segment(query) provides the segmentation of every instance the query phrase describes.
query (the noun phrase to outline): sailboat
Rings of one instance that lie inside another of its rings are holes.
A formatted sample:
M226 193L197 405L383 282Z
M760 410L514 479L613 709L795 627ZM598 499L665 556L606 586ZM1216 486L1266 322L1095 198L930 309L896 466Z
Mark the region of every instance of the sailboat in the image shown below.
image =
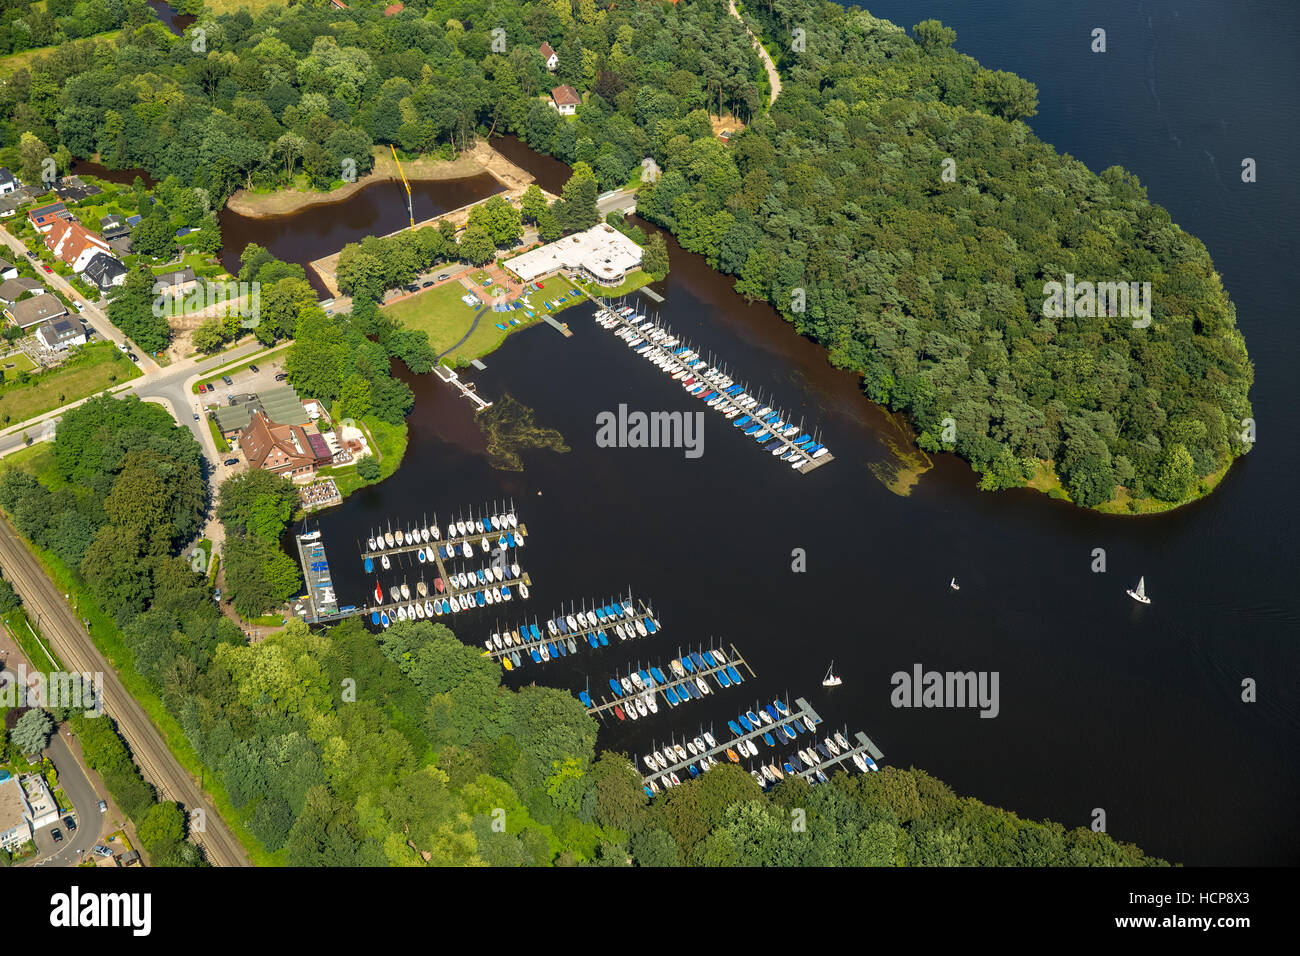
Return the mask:
M1139 603L1148 604L1152 603L1145 593L1144 580L1144 576L1139 579L1136 589L1127 589L1126 594Z
M956 582L954 576L950 582L950 588L955 591L960 590L960 586Z
M841 685L841 678L833 673L833 660L821 684L826 687L832 687Z

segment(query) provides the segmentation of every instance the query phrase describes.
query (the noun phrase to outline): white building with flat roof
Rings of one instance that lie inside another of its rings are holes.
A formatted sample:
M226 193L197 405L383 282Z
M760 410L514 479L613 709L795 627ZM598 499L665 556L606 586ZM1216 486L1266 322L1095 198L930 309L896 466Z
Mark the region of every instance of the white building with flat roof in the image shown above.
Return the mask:
M604 285L618 285L642 263L642 247L607 223L599 223L588 230L565 237L506 261L503 265L526 284L562 271L581 273Z

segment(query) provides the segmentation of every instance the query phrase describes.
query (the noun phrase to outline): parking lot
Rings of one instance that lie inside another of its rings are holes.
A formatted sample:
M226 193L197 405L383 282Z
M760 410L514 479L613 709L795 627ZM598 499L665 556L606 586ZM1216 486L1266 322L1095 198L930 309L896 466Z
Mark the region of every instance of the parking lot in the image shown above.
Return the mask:
M204 405L218 404L225 405L228 401L228 396L260 392L287 385L287 381L275 381L276 375L283 373L283 363L284 353L282 352L263 362L254 362L258 370L245 369L229 374L232 384L228 385L219 379L210 386L216 391L207 391L194 398Z

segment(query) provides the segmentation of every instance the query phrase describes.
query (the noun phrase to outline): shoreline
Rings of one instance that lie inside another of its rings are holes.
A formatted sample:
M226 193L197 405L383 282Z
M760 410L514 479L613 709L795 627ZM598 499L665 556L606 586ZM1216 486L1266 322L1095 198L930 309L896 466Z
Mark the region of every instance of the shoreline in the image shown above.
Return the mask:
M230 212L251 219L272 218L295 213L312 207L343 202L370 185L387 181L401 181L391 153L375 149L375 167L364 176L328 191L303 190L290 187L264 193L241 189L231 195L224 208ZM409 182L443 181L468 178L485 173L500 179L482 160L477 147L450 160L422 157L401 165Z

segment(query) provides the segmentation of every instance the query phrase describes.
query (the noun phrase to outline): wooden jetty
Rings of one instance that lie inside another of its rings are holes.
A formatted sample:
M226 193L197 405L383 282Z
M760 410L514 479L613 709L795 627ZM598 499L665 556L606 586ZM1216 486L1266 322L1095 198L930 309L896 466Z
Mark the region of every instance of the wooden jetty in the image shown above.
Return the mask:
M626 601L634 604L634 614L621 616L615 621L599 622L592 626L570 630L563 634L551 634L549 627L539 627L539 639L529 637L521 641L519 635L525 632L519 627L496 632L504 637L508 632L512 637L512 643L500 648L493 646L491 650L485 650L484 655L498 661L511 656L513 652L520 652L520 663L532 660L531 652L542 648L549 645L562 641L567 643L571 638L577 647L590 646L588 636L604 631L611 646L622 643L614 634L614 623L620 623L629 627L631 634L626 640L636 639L640 636L635 629L634 621L645 622L647 618L654 623L654 630L647 629L649 637L663 629L652 609L645 601L634 601L630 593ZM607 603L616 603L622 608L624 599L619 598ZM550 659L555 659L555 655L551 655ZM588 614L584 607L583 613Z
M613 329L615 333L622 330L635 331L638 336L645 337L640 328L648 321L644 315L636 314L625 318L612 306L605 304L605 311L617 320ZM638 348L649 346L648 350L641 354L646 358L657 357L676 360L675 348L683 347L680 343L673 347L661 346L645 338L643 342ZM760 446L768 455L773 453L766 448L772 440L779 441L783 452L793 452L803 455L792 439L780 434L770 434ZM804 464L794 470L802 474L807 474L834 460L834 456L829 452L816 458L808 457ZM664 330L672 338L670 330L655 321L654 327ZM706 389L720 391L712 386L706 384ZM725 407L720 404L715 410ZM756 420L753 424L763 424ZM787 426L793 423L786 422ZM598 313L597 318L602 314ZM798 436L797 431L794 437Z
M320 531L295 535L295 542L307 587L306 595L296 606L297 614L310 622L340 613Z
M611 714L616 706L629 704L636 698L648 693L654 694L661 705L669 709L678 706L668 699L666 690L683 688L688 683L694 683L696 678L713 678L717 685L717 690L725 689L715 675L730 665L739 671L743 669L749 672L750 678L756 677L756 673L732 643L730 649L730 658L714 666L690 672L684 677L676 677L665 683L654 682L643 691L639 691L619 697L603 696L598 701L593 697L593 706L588 709L588 713L604 721L606 715ZM716 648L707 648L710 652L716 654ZM677 659L683 657L679 651ZM709 694L715 692L711 687ZM637 719L643 719L639 713ZM672 673L671 668L665 673Z

